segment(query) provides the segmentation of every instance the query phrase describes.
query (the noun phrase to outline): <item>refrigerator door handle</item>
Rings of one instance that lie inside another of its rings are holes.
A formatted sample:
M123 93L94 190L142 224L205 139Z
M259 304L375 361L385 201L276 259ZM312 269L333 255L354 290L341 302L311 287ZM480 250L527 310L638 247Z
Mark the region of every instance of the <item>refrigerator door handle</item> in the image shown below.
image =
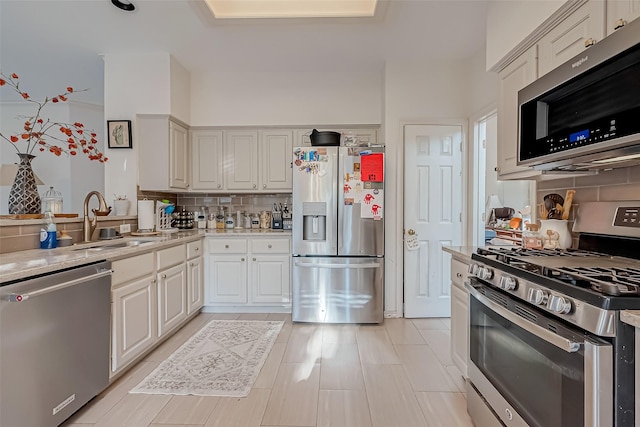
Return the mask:
M319 268L342 269L359 269L374 268L378 268L382 266L382 264L378 262L365 263L361 264L342 264L320 263L315 263L307 262L295 261L294 265L297 267L310 268Z

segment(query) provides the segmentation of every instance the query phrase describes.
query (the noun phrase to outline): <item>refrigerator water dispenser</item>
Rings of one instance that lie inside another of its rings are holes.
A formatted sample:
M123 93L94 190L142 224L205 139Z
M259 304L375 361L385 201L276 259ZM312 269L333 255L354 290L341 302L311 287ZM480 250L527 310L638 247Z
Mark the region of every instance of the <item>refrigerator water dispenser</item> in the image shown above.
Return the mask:
M327 204L324 202L304 202L302 210L303 222L303 240L308 241L326 241Z

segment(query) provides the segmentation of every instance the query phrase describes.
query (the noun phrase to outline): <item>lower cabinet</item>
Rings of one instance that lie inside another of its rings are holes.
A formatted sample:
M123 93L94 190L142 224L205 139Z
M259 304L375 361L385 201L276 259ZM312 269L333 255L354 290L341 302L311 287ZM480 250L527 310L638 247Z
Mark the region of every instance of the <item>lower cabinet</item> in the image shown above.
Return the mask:
M226 238L211 237L207 238L207 252L205 260L206 281L205 292L205 306L208 311L265 311L269 310L290 311L291 307L290 272L290 237L249 237Z
M111 301L112 305L111 360L110 374L112 378L120 373L188 320L191 315L197 313L203 305L204 285L202 271L202 240L176 245L112 262L113 271ZM191 251L188 248L198 248ZM190 259L186 259L189 252Z
M454 363L460 370L465 378L467 378L468 344L468 293L464 285L464 281L469 265L452 257L451 264L451 356Z

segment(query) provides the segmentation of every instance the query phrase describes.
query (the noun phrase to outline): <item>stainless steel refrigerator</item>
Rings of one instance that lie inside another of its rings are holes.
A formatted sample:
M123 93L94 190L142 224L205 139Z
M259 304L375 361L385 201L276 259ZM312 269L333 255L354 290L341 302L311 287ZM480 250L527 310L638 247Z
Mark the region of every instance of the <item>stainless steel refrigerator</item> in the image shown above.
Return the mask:
M295 147L293 155L293 305L292 320L298 322L347 323L381 323L383 318L384 272L384 147L307 147Z

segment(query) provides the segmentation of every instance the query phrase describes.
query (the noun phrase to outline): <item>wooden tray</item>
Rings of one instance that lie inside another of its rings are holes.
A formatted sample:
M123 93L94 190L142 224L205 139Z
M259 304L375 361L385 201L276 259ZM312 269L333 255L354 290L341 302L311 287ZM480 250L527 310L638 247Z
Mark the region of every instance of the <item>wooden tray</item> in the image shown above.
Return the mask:
M0 219L17 219L21 220L30 219L41 219L45 216L42 214L11 214L9 215L0 215Z

